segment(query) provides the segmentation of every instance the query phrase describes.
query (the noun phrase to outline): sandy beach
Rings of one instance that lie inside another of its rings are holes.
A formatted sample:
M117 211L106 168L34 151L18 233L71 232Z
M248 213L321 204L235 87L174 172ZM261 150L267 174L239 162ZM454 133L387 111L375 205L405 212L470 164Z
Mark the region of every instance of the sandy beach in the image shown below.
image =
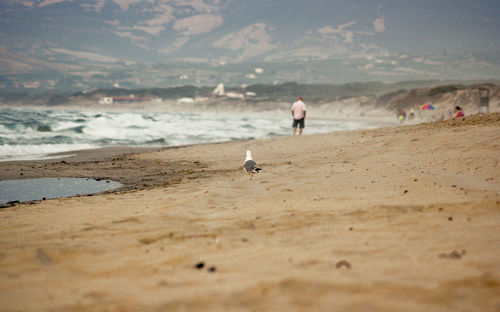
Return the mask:
M32 202L0 209L0 311L500 311L500 113L425 124L309 135L279 138L188 146L158 150L94 150L61 159L0 164L0 179L41 177L103 177L121 182L124 186L117 191L95 195ZM250 181L242 168L246 150L251 150L255 160L263 170Z

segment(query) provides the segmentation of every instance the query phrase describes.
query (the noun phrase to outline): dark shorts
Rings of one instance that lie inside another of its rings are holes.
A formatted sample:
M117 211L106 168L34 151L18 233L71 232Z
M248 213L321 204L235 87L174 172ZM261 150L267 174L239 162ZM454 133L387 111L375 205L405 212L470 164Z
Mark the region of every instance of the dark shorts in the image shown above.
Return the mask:
M302 119L294 119L293 121L292 128L297 128L297 125L299 125L299 128L305 128L305 118L300 118Z

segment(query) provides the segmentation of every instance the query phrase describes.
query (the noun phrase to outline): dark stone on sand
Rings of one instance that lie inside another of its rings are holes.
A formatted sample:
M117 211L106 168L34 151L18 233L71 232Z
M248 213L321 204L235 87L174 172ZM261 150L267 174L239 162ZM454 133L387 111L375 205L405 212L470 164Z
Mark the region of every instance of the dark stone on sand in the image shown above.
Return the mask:
M351 227L350 226L349 231L353 231L353 227Z
M345 266L347 269L351 269L351 265L348 261L344 260L340 260L342 261L337 262L335 266L338 270L339 269Z
M217 270L215 266L212 266L208 268L208 272L213 273L217 271L215 270Z
M408 193L408 190L406 190L405 189L404 194Z
M200 262L196 264L195 267L197 269L202 269L204 267L205 263L204 262Z
M448 219L449 221L453 221L453 217L450 216Z

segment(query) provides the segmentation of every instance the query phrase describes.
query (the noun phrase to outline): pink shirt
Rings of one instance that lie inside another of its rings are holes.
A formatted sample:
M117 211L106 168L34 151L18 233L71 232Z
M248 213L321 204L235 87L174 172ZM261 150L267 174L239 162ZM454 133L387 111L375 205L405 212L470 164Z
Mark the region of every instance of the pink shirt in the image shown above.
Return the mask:
M293 118L297 120L301 119L305 117L306 108L305 103L299 100L292 105Z

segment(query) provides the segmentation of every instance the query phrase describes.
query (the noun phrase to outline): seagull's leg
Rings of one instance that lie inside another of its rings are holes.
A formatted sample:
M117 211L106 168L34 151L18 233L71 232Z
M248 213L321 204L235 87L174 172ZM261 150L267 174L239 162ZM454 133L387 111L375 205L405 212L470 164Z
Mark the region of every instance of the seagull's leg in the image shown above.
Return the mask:
M253 176L253 172L251 172L249 173L250 177L250 180L252 180Z

